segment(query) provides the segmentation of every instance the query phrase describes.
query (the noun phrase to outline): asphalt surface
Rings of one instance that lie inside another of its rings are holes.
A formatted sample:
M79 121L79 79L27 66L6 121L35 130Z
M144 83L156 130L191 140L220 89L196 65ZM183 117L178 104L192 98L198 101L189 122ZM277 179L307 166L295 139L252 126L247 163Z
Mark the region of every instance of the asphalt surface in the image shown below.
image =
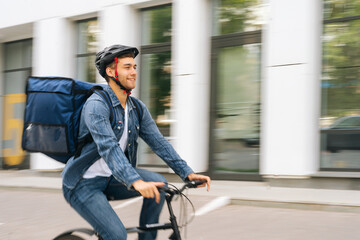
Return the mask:
M360 239L360 191L348 190L314 189L272 187L263 182L213 181L210 193L202 189L189 190L188 194L197 211L197 215L183 233L184 239L267 239L271 240L328 239ZM0 171L0 239L12 240L33 239L52 239L57 235L67 230L80 227L90 227L65 201L61 192L61 179L58 173L48 173L28 171ZM127 227L137 225L142 199L133 200L115 201L111 203L114 208ZM169 235L169 231L160 231L158 239L165 239ZM167 221L168 217L165 207L161 217L161 222ZM179 203L174 203L175 212L179 213ZM136 235L129 235L128 239L136 239ZM188 208L188 218L192 213Z
M184 239L193 240L211 240L234 239L260 240L264 239L271 240L295 240L306 239L317 240L360 239L360 213L325 211L302 210L283 208L257 207L229 204L197 216L187 227L186 234L183 230ZM87 223L65 202L60 191L32 189L28 190L16 188L10 189L1 188L0 193L0 239L13 240L33 239L40 240L48 240L67 230L79 227L90 227ZM128 200L110 202L127 227L136 225L142 201L140 198L127 205ZM191 200L197 210L201 210L204 206L213 201L215 197L190 195ZM169 231L160 231L157 239L165 239L169 235ZM165 207L161 216L161 222L167 221L168 216ZM174 207L179 218L179 203L175 202ZM136 239L136 235L128 235L128 239ZM192 213L188 208L188 218Z

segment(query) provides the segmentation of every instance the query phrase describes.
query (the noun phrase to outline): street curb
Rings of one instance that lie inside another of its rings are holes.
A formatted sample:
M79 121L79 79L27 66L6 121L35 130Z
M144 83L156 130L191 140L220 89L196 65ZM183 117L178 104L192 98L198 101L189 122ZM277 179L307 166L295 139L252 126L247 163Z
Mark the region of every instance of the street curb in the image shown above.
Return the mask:
M345 212L360 213L360 191L350 190L309 189L278 187L272 187L263 182L216 181L218 180L213 180L210 192L203 189L189 189L189 195L209 197L222 197L227 196L230 200L229 204L236 205L276 208L286 208L304 210L324 211ZM3 172L0 171L0 189L18 190L27 191L39 191L62 192L62 180L59 172L42 173L29 171L19 172L15 171L11 172L7 171ZM177 186L182 184L177 178L167 180Z
M316 211L339 212L360 213L360 206L352 205L346 205L338 204L330 203L332 204L327 203L305 202L292 202L280 201L262 200L240 199L231 199L231 204L236 205L248 206L257 207L278 208L289 209L306 210L311 211Z

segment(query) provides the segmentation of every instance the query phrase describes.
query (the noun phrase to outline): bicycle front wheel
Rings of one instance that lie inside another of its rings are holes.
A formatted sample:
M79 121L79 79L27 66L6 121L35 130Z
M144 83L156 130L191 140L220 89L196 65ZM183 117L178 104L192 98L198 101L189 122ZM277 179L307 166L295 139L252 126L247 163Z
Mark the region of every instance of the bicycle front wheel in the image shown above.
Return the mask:
M85 239L78 236L73 235L69 234L70 235L64 235L56 238L53 240L85 240Z

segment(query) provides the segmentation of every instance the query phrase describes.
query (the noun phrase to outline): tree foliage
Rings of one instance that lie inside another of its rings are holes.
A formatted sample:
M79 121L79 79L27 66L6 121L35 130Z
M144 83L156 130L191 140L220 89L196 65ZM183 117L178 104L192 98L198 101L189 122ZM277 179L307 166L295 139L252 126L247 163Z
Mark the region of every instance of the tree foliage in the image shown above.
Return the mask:
M360 34L360 20L352 20L344 21L340 19L338 22L326 23L324 27L323 46L323 76L322 83L323 107L322 115L327 116L333 116L340 117L356 113L360 115ZM337 18L342 17L348 17L352 14L354 16L360 15L360 1L338 0L325 1L325 17Z

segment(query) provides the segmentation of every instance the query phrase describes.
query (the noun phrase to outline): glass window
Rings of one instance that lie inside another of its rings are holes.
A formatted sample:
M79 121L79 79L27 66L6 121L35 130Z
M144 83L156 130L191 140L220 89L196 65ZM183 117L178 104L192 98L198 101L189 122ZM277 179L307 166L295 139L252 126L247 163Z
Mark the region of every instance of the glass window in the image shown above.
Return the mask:
M331 128L336 129L346 129L359 128L360 126L360 117L358 116L350 116L352 117L342 118L341 118L332 125Z
M142 72L142 77L141 94L148 103L147 106L150 112L159 126L162 126L160 130L163 129L162 133L168 135L169 119L169 114L171 103L171 52L164 52L160 53L156 53L143 55L142 64L145 68Z
M168 6L164 6L153 8L154 9L149 9L142 11L142 45L147 45L151 44L171 42L172 28L171 30L172 24L172 9L171 5L166 5Z
M96 69L94 64L96 52L98 48L98 36L99 32L98 23L97 19L91 19L87 20L84 20L77 22L77 72L76 79L89 82L96 82Z
M31 74L32 44L32 40L30 39L6 43L4 45L4 59L6 59L4 66L4 86L1 98L3 103L2 110L2 130L1 149L0 156L3 161L1 165L5 168L29 168L29 157L21 147L21 142L23 127L23 121L26 98L25 92L26 80Z
M141 14L142 18L142 32L141 63L140 98L147 106L161 133L169 140L171 140L170 136L171 114L171 53L171 5L166 5L142 10ZM150 149L145 143L141 141L139 150L139 164L143 166L149 166L166 167L165 163L157 156Z
M213 0L213 25L214 27L213 31L213 35L221 35L240 32L260 30L265 19L265 7L262 0Z
M210 170L216 178L233 179L260 179L259 169L260 123L261 105L260 98L261 70L261 29L266 17L266 6L263 0L213 0L213 23L211 79L212 83L211 110L210 155Z
M248 45L220 48L217 63L217 78L216 87L217 91L216 102L215 138L214 167L216 172L258 172L260 133L260 73L259 69L260 63L260 44L248 44Z
M360 14L360 2L357 0L325 0L324 3L324 19L331 19L347 17L355 16Z
M332 169L347 170L360 170L360 138L359 127L360 103L360 35L358 34L360 30L360 2L347 0L334 0L330 1L325 1L324 14L325 19L324 24L323 41L323 59L321 89L322 89L322 103L320 124L321 128L321 161L320 166L322 170Z

